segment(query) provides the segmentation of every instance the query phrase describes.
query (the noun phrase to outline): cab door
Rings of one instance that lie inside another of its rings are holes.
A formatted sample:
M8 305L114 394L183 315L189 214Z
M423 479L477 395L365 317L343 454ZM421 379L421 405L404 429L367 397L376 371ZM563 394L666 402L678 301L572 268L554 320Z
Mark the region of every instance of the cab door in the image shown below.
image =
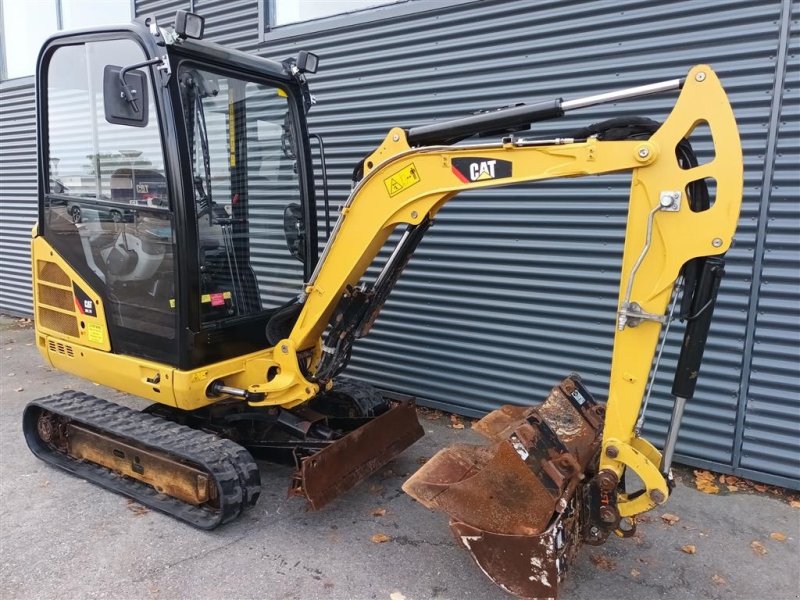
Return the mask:
M159 128L160 118L156 100L160 91L154 84L150 66L133 69L128 80L140 82L137 93L139 120L133 123L113 118L104 102L104 79L108 85L110 70L136 65L149 59L134 36L112 40L110 33L90 36L67 36L50 41L40 60L39 88L40 156L40 234L76 272L90 290L80 290L102 300L113 352L175 364L177 353L177 336L175 294L175 233L173 207Z

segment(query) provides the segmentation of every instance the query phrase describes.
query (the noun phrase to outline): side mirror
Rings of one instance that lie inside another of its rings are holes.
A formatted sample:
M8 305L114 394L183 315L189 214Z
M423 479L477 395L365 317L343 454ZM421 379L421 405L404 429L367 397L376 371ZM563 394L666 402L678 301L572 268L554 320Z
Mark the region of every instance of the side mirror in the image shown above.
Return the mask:
M129 70L133 67L122 67L111 65L106 65L104 70L103 83L103 95L105 118L108 123L137 127L147 127L149 112L147 78L145 73L135 70Z
M284 211L284 233L287 246L292 256L305 263L305 234L303 214L301 206L295 202L287 205Z

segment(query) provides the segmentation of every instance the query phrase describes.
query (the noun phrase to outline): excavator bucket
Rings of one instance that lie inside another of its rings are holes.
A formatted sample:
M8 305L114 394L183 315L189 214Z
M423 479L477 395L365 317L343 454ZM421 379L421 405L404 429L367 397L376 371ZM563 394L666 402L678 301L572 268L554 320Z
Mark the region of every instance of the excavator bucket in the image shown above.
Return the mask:
M486 575L506 591L522 598L556 598L560 584L580 545L585 517L584 480L596 464L601 441L604 410L592 397L576 375L571 375L554 388L544 402L532 407L505 406L488 414L473 428L490 441L490 445L458 444L440 451L404 483L403 490L428 508L444 511L449 515L451 529L459 543L463 544Z

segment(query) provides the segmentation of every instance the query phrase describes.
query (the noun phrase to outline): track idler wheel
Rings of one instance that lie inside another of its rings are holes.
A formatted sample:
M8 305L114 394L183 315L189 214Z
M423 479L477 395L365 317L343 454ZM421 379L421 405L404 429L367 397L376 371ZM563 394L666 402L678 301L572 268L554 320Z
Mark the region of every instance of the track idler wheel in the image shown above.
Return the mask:
M484 573L505 590L521 598L555 598L568 566L572 561L580 544L585 517L585 475L594 465L601 441L604 409L596 403L576 375L571 375L554 388L544 402L532 407L504 406L481 419L474 428L492 443L485 446L458 444L439 452L403 485L404 491L429 508L443 511L450 516L450 527L459 542L469 551Z

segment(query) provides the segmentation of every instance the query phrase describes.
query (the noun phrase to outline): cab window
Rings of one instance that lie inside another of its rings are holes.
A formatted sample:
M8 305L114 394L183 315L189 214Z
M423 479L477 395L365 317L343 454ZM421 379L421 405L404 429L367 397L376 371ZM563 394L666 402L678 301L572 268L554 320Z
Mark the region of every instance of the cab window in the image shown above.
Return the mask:
M201 320L207 324L257 314L277 308L293 301L301 289L304 275L305 232L300 201L301 193L292 107L286 92L282 88L182 65L179 76L192 170L198 244Z
M146 59L141 48L132 40L121 39L57 47L51 56L47 69L47 104L48 192L45 197L44 216L45 236L79 273L101 288L107 298L106 310L118 350L138 336L145 355L158 345L151 338L173 339L175 335L174 271L173 266L173 224L156 112L152 94L153 84L146 69L140 69L151 91L143 110L147 112L146 126L133 127L108 121L104 109L103 89L104 71L108 65L123 67L140 63Z

